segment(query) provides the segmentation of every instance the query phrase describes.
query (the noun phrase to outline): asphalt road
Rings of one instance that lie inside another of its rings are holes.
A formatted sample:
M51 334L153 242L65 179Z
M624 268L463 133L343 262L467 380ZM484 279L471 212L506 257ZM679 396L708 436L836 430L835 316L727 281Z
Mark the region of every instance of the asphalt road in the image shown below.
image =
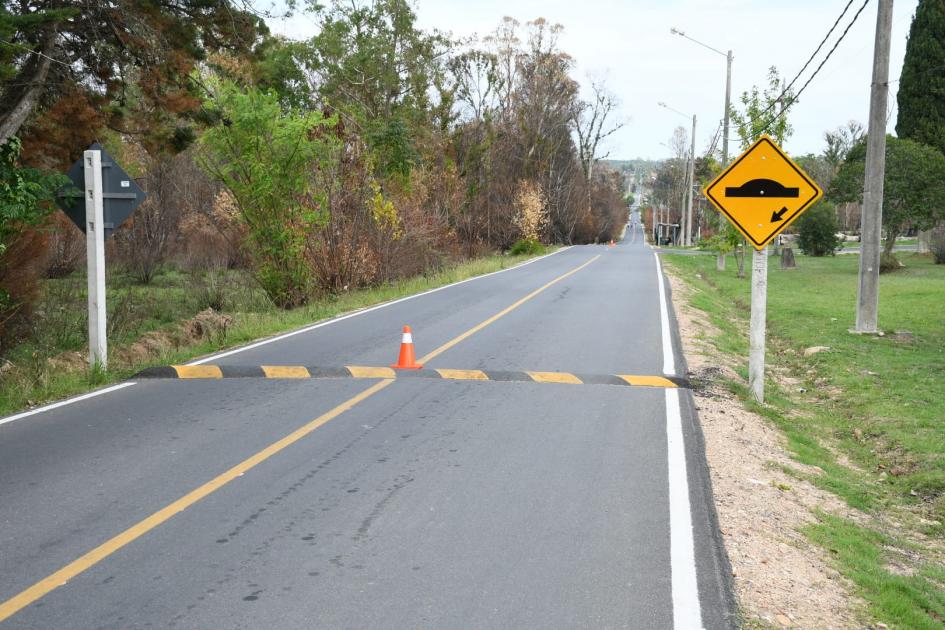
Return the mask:
M0 628L726 628L735 625L729 571L717 532L700 433L689 390L652 387L414 379L148 379L83 400L0 424ZM576 246L514 269L469 281L202 362L217 365L387 366L396 358L402 324L411 325L418 356L434 353L425 363L432 368L555 371L598 374L685 375L671 310L662 311L657 261L635 226L618 246Z

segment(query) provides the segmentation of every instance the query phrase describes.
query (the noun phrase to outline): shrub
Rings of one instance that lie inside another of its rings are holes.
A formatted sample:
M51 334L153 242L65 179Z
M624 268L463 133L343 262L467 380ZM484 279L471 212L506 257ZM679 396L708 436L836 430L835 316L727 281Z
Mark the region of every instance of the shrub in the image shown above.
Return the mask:
M899 270L903 265L893 253L882 252L880 258L880 273L887 273Z
M817 257L835 254L841 248L841 239L837 235L839 228L835 207L831 202L822 201L804 213L798 221L798 245L802 252L808 255Z
M512 245L509 251L510 255L538 255L544 253L545 248L539 241L531 239L521 239Z
M215 100L221 123L207 130L201 138L198 164L230 191L248 231L246 244L253 259L253 272L258 282L276 305L287 309L305 303L312 293L312 271L305 255L308 240L312 232L326 221L327 200L323 189L314 185L314 175L331 166L326 162L339 143L334 131L336 118L325 118L318 112L283 111L277 95L252 89L242 89L229 81L215 84Z

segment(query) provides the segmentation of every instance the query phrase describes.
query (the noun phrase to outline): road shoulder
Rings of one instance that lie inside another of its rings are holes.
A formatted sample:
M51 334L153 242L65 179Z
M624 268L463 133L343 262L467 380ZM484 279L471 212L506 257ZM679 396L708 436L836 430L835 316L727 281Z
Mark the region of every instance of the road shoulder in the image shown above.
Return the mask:
M833 495L784 472L786 468L798 469L801 465L787 455L782 435L761 416L748 411L724 384L724 380L738 377L724 356L708 341L714 337L711 323L688 303L692 292L669 268L664 267L672 289L671 296L689 376L700 384L692 392L705 443L705 449L720 531L731 567L735 593L744 627L800 627L841 628L858 626L864 602L851 594L852 586L831 567L823 549L814 545L800 532L800 528L815 522L815 509L851 517L851 510Z

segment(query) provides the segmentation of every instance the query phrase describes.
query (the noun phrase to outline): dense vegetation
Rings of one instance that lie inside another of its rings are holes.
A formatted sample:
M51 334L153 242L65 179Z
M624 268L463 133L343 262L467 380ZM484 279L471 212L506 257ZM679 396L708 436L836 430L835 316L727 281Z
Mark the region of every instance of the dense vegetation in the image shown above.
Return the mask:
M620 174L598 165L599 143L616 128L610 119L615 102L602 85L593 85L590 101L581 101L571 58L557 45L561 27L539 19L522 24L508 17L482 41L454 41L441 33L420 31L407 0L333 2L305 9L319 30L309 41L292 41L272 35L249 4L224 0L166 2L93 2L34 0L0 6L0 168L5 176L0 201L0 356L34 337L49 313L33 308L47 280L81 272L85 253L81 234L50 202L62 181L57 176L96 139L147 189L149 198L115 234L107 253L111 272L145 286L170 269L201 276L201 291L231 270L252 280L275 308L292 308L322 297L436 270L451 262L496 250L539 251L544 244L594 242L615 238L626 221Z

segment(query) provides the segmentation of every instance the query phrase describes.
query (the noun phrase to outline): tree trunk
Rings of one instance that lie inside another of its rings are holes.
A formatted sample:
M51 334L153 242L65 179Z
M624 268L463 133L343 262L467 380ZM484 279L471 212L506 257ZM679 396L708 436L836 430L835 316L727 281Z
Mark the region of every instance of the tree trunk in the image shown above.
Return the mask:
M736 246L736 251L735 255L738 265L737 278L746 278L745 269L745 243L742 243Z
M34 109L45 84L52 60L51 56L54 50L57 34L53 29L46 37L42 51L34 54L23 67L14 83L26 87L19 95L13 94L13 101L8 110L0 114L0 145L5 144L9 138L15 135L26 121Z

